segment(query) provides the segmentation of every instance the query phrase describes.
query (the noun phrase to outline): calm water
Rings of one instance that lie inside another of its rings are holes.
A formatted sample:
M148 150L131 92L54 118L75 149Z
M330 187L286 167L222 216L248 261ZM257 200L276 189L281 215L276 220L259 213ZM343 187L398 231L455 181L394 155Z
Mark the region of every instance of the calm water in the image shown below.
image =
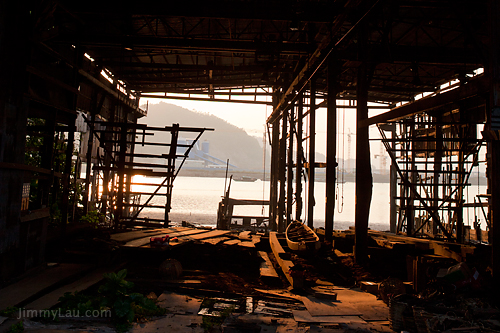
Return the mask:
M214 226L216 222L218 204L224 193L225 178L197 177L177 177L174 183L172 199L172 208L170 216L171 221L176 222L186 221L206 225ZM389 230L389 183L374 183L369 223L369 227L376 230ZM338 184L337 191L336 209L334 219L334 228L341 230L347 229L354 224L355 183L345 183L342 190L342 184ZM269 200L269 182L258 180L254 182L239 182L235 181L231 182L230 197L240 199L248 199ZM325 209L325 183L317 182L315 186L315 195L316 199L314 225L318 227L324 227ZM268 216L268 209L261 206L235 206L234 215ZM163 218L164 210L156 209L144 209L141 215L151 218ZM472 202L474 194L485 193L486 186L474 186L469 189L469 197ZM464 220L473 221L475 212L471 209L464 212ZM152 200L152 204L165 205L165 197L158 197ZM147 177L147 183L161 183L162 179ZM141 186L134 186L133 191L142 191ZM137 179L136 183L145 181Z

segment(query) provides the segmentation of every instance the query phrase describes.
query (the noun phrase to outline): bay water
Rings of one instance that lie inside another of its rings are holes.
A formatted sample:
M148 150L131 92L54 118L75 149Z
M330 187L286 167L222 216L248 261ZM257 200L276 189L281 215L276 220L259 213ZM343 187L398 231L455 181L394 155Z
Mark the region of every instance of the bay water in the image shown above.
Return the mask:
M224 190L229 184L224 178L206 177L192 177L178 176L174 182L170 218L172 222L186 221L196 224L215 227L216 223L218 205L224 194ZM354 225L355 210L355 182L348 182L336 185L336 193L334 223L334 229L344 230ZM389 230L389 183L374 183L370 212L369 226L371 229L383 231ZM253 182L232 181L230 185L230 197L237 199L269 200L270 182L258 180ZM325 215L325 182L315 182L314 227L324 227ZM235 206L233 215L269 216L267 206ZM157 218L163 218L165 212L161 209L145 208L141 214L142 217ZM466 193L470 203L476 194L486 193L486 186L471 186ZM475 213L473 209L464 209L464 221L466 225L472 225ZM150 202L154 205L165 205L165 197L157 196ZM162 178L147 177L147 183L162 183ZM131 191L144 192L144 188L139 185L134 185ZM145 178L141 180L134 178L134 182L145 182ZM304 221L305 208L301 216ZM143 195L142 202L148 199ZM303 188L308 187L303 183Z

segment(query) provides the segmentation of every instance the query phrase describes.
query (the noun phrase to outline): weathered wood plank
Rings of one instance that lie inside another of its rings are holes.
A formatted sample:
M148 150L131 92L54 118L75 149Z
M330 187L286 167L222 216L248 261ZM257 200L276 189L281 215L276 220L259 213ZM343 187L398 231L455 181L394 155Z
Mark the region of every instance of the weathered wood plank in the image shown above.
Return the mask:
M277 273L273 266L271 261L267 253L263 251L258 251L259 256L265 261L260 265L260 277L263 278L279 278L278 274Z
M281 258L281 254L285 254L286 253L279 242L276 232L270 232L269 235L269 240L272 251L285 276L292 286L293 286L293 278L290 274L290 267L294 266L293 262L289 260L285 260Z
M226 241L230 239L229 237L217 237L215 238L211 238L200 240L204 243L213 244L211 245L216 245L222 242Z
M188 235L190 236L183 237L183 239L194 240L199 240L218 237L231 233L233 231L227 230L212 230L207 232L193 235Z
M358 316L333 316L329 315L325 316L313 316L307 311L296 310L292 310L295 321L299 322L312 323L336 323L341 324L341 323L345 324L356 323L366 323Z
M41 273L33 275L0 290L0 309L4 309L10 306L17 306L27 300L31 297L71 277L82 273L91 268L91 265L71 264L60 264L60 265L48 268Z
M39 310L48 309L57 304L60 297L61 297L67 292L73 293L75 292L82 291L100 282L104 278L103 274L115 271L119 266L114 268L102 268L87 274L80 279L74 282L59 288L26 305L25 308L28 309Z
M150 243L150 237L155 236L162 235L166 235L168 234L171 238L175 237L179 238L190 235L195 234L203 233L207 232L207 230L199 229L190 229L188 230L176 232L174 229L173 232L165 232L153 235L149 235L142 238L136 239L129 242L128 242L122 246L127 247L137 247L146 245Z
M310 296L300 298L304 304L309 312L313 317L318 316L359 316L363 314L360 311L354 307L352 303L342 302L335 302L327 300L318 299L314 297Z
M111 239L115 241L122 242L128 242L132 240L147 237L164 233L167 233L175 231L181 231L185 229L191 229L183 227L178 228L175 227L171 228L146 229L142 230L119 233L111 235Z

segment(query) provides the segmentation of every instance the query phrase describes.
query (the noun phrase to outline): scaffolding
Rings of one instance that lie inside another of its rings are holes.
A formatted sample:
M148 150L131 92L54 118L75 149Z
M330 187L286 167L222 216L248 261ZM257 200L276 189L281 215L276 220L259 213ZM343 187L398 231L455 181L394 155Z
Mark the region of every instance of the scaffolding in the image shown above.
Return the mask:
M137 226L149 227L168 226L171 207L172 190L174 181L191 150L203 133L214 129L181 127L177 124L163 127L154 127L136 123L93 121L87 121L94 136L99 141L99 150L97 161L93 166L92 199L96 209L100 211L102 217L107 223L116 228L123 228ZM154 154L138 153L134 150L138 146L158 146L164 153ZM151 218L141 214L145 208L164 211L163 218ZM181 132L195 133L196 138L188 143L180 143L178 139ZM134 176L141 176L146 182L134 181ZM161 132L169 134L170 140L163 140L164 136L160 135ZM157 197L165 197L163 205L158 203ZM160 140L152 141L156 137L162 138ZM161 182L154 181L162 178Z
M473 170L479 166L480 149L485 145L483 139L478 138L477 127L484 121L479 117L475 117L465 110L455 109L450 111L427 114L419 114L407 117L391 124L378 125L383 143L397 172L397 192L393 198L396 202L397 210L397 232L412 236L429 237L433 238L440 237L461 242L465 242L468 228L464 222L464 208L474 208L483 206L479 199L469 203L464 195L466 187L471 186L470 177ZM391 138L387 136L386 132L392 132Z

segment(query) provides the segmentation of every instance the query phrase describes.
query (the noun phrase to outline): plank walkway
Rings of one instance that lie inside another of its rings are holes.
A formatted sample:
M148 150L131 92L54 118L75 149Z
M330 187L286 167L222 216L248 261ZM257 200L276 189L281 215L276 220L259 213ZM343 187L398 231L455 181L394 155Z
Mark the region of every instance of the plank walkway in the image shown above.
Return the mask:
M149 229L125 232L112 235L111 239L122 243L121 248L153 249L152 250L162 251L184 245L191 242L198 242L215 245L221 244L230 245L236 245L246 247L254 248L256 243L260 241L260 235L243 234L243 239L239 239L239 235L229 230L205 229L201 229L186 227L172 227L160 229ZM168 235L172 238L177 237L177 241L170 241L169 246L159 247L150 247L150 237Z
M71 293L78 292L85 290L98 283L104 279L104 274L116 271L123 265L118 265L111 268L108 267L100 268L90 272L79 279L69 284L63 286L33 301L25 306L26 309L39 310L48 309L55 305L59 302L59 298L63 296L67 292Z
M76 264L60 264L54 267L49 267L43 271L21 280L0 290L0 310L4 309L10 306L16 306L23 305L31 299L43 293L49 289L59 284L63 284L65 280L77 277L79 275L91 270L92 265Z

